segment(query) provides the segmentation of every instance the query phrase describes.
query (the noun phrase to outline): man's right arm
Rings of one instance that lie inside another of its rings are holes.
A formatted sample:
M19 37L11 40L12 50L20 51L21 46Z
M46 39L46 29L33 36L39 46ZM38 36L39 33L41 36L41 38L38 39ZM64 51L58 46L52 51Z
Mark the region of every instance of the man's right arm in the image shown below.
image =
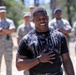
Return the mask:
M52 60L55 60L55 54L52 52L50 52L46 53L41 53L40 57L39 59L37 55L37 58L29 59L28 60L26 56L22 56L18 54L17 53L16 60L16 66L19 71L24 70L30 69L31 68L39 64L40 62L43 63L50 62L48 63L53 64ZM52 53L53 53L53 54L52 55Z
M26 59L26 57L25 56L21 56L17 54L16 59L16 66L19 71L24 70L25 70L29 69L33 67L39 63L37 58L31 59Z

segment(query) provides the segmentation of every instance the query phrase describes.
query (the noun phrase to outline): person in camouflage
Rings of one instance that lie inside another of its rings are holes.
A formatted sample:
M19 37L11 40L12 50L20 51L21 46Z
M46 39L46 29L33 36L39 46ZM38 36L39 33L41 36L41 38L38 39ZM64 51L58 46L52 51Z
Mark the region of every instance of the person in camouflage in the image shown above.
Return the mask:
M19 26L17 30L17 42L19 45L20 40L29 32L34 28L34 23L32 22L30 22L30 16L31 16L30 12L24 12L23 15L23 23L20 25ZM27 70L25 70L24 73L24 75L29 75L29 71Z
M4 6L0 6L0 71L1 71L1 63L2 57L4 54L6 67L6 72L7 74L5 75L12 75L12 54L13 42L11 36L11 35L14 31L15 30L15 26L13 20L12 20L8 18L6 18L6 7ZM1 73L1 72L0 72L0 73Z
M63 18L62 17L62 9L58 7L54 10L53 15L54 13L54 17L51 21L50 19L49 26L49 27L53 28L63 33L66 37L68 46L69 46L69 33L71 33L71 26L68 20L67 20Z

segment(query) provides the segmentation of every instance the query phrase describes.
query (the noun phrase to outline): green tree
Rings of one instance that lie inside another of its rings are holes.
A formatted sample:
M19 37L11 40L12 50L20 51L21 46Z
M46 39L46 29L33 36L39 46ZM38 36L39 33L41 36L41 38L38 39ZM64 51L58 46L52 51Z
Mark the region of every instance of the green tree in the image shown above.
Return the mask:
M74 0L67 0L66 4L67 10L68 20L70 23L72 27L73 23L72 24L74 17L75 19L74 15L75 17L76 7L74 3Z
M4 1L0 0L0 6L4 3L2 2Z
M76 17L75 14L76 16L76 0L56 0L56 7L61 7L63 12L62 16L68 20L70 22L71 26L73 25L73 21Z
M21 19L21 15L25 7L24 6L20 0L16 1L17 0L2 0L2 3L1 1L0 5L2 5L6 6L7 12L7 17L13 20L15 24L16 27L16 29L19 24L19 22Z

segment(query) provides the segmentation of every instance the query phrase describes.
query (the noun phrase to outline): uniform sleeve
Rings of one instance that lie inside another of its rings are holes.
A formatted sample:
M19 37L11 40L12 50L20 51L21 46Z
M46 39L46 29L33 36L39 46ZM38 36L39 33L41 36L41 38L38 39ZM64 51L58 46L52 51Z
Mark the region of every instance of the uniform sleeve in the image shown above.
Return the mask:
M73 27L73 31L75 35L76 33L76 22L74 22Z
M55 29L53 20L52 19L49 23L49 27L53 29Z
M15 26L13 20L11 20L10 23L9 29L15 29Z
M64 20L64 29L67 30L71 30L71 26L69 22L66 20Z
M30 21L31 27L35 29L35 25L32 21L31 23Z
M19 26L17 30L17 38L21 38L20 39L22 38L22 32L20 26Z
M68 48L65 35L63 34L62 33L61 40L61 54L67 53L69 51Z

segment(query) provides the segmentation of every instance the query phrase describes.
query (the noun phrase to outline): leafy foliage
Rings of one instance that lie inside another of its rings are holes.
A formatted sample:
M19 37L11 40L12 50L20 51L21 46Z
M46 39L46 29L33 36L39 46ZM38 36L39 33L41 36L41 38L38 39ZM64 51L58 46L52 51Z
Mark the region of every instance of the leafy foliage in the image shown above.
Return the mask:
M75 17L76 13L75 14L76 10L76 0L57 0L57 6L62 8L62 12L63 10L62 16L68 20L70 23L72 27L73 24L74 19L75 21L76 15Z
M24 6L21 1L11 0L2 0L2 5L6 6L7 10L7 17L13 20L14 21L16 28L19 24L20 19L21 21L21 15L24 9Z

